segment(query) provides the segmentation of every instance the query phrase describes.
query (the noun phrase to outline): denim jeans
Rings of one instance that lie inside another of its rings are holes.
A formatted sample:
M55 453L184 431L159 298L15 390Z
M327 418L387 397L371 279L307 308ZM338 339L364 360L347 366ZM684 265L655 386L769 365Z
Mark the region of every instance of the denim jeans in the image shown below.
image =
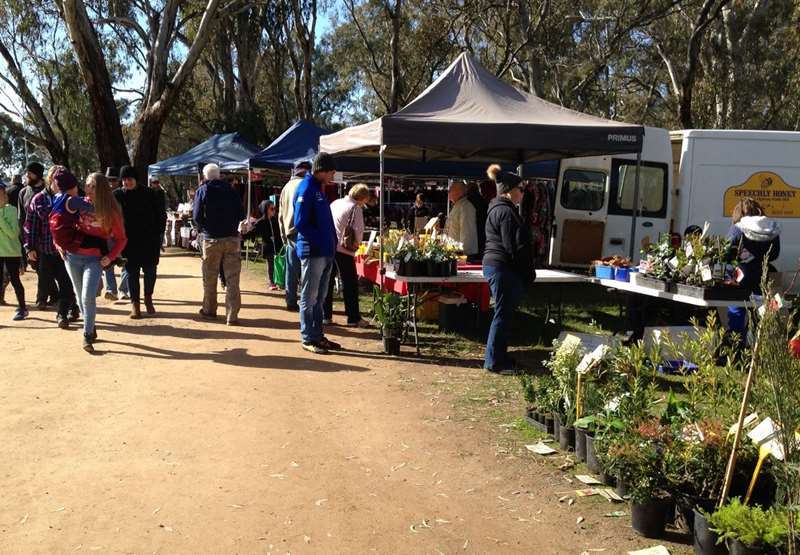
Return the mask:
M129 282L129 278L127 268L123 267L120 273L120 281L118 289L119 292L125 295L130 295Z
M488 335L484 365L484 369L500 369L509 366L507 351L508 343L508 335L513 314L521 300L524 290L524 286L521 276L515 271L503 266L483 266L483 274L489 283L492 295L495 300L494 314Z
M300 295L299 307L300 311L301 336L303 343L318 343L323 337L323 307L334 260L329 257L311 257L301 260Z
M301 262L296 252L296 243L292 240L287 240L285 272L285 291L286 307L293 308L298 306L298 301L297 294L301 271Z
M105 285L105 290L115 295L119 294L118 293L118 289L114 271L113 265L103 270Z
M100 256L95 256L66 253L65 265L74 289L76 298L84 321L84 337L90 337L95 330L96 308L96 293L100 280L102 270L100 264Z

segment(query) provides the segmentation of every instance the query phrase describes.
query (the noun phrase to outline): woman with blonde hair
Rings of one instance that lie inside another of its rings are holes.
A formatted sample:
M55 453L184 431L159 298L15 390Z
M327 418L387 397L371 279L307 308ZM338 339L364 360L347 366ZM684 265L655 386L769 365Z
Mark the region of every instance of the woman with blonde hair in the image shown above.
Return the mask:
M356 271L354 256L363 236L364 230L363 209L370 197L370 190L366 184L361 183L353 186L346 197L334 201L330 206L337 235L337 250L335 254L335 264L334 268L340 276L347 320L346 325L350 327L368 327L368 323L361 318L358 294L358 277ZM329 281L328 292L324 305L324 323L332 323L332 314L334 274Z

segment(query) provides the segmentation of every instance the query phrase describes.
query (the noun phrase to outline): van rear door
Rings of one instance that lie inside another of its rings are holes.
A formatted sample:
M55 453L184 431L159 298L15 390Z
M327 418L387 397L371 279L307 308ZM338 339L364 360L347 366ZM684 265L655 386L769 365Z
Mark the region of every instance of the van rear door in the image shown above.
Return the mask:
M660 162L642 161L641 166L639 194L639 212L637 217L634 244L634 262L640 259L640 250L648 243L657 241L661 233L669 232L669 180L671 168L665 163ZM636 168L636 160L624 158L612 158L609 180L609 195L606 224L606 238L603 251L606 256L613 255L628 256L630 251L631 224L635 190Z
M576 160L563 161L555 205L555 223L551 240L550 265L563 266L586 266L602 256L606 215L608 171L602 168L603 158Z

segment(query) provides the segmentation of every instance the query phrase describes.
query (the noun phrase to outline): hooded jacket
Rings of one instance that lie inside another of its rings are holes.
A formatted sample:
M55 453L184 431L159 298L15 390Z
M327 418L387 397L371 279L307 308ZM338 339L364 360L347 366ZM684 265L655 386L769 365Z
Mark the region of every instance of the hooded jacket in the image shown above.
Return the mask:
M294 196L294 224L297 231L296 246L296 252L299 258L304 259L315 257L334 257L336 250L337 239L334 221L329 203L322 190L321 183L309 172L299 184Z
M777 259L780 253L780 225L766 216L746 216L730 228L727 236L731 243L730 260L738 259L740 267L744 275L740 285L756 293L760 293L760 285L765 263L766 255L769 262Z
M531 235L516 207L507 197L499 196L490 202L486 222L486 243L483 261L483 266L504 267L517 271L524 283L531 283L535 278Z

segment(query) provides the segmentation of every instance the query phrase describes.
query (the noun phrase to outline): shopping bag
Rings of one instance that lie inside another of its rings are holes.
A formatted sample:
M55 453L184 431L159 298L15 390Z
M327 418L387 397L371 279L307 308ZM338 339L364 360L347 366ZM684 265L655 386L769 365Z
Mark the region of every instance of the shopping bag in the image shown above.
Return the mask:
M281 288L285 287L286 267L286 246L284 245L274 259L274 265L273 280L274 284Z

